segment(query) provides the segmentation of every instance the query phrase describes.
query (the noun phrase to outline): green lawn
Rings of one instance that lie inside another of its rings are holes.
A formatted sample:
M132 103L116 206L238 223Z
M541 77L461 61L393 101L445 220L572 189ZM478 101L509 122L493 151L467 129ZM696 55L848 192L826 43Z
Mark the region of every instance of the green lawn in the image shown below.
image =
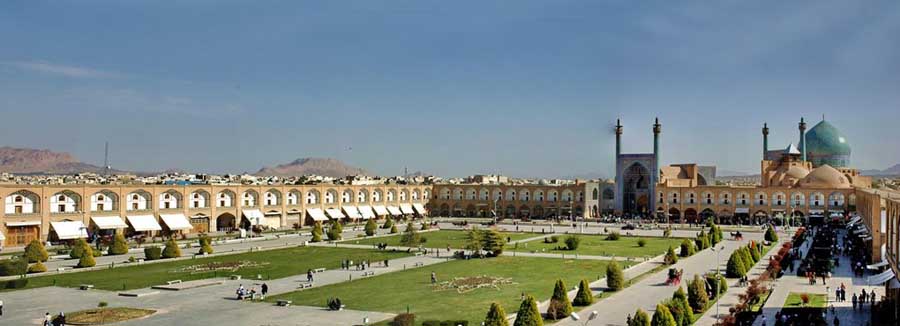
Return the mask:
M809 297L809 303L804 307L815 308L825 308L827 304L826 298L824 294L814 294L806 293ZM784 308L797 308L802 307L801 293L794 292L790 292L784 304Z
M500 302L508 313L515 313L519 306L521 293L531 294L541 301L549 299L556 279L562 278L568 287L575 287L582 278L592 281L605 276L606 261L593 260L568 260L545 258L529 258L504 256L498 258L463 260L457 260L421 268L387 274L380 276L289 293L269 298L269 301L284 299L292 300L294 305L324 306L328 298L339 297L348 309L397 313L405 312L407 308L416 315L417 322L429 320L469 320L471 325L478 325L483 320L491 302ZM457 278L484 276L507 279L514 283L499 285L499 288L482 288L459 294L456 290L440 290L430 284L430 272L435 272L440 283ZM631 265L626 262L620 262L624 269Z
M577 250L573 251L558 248L565 248L564 240L569 235L558 235L559 242L555 243L546 243L541 239L515 245L507 245L507 251L530 252L540 252L562 254L573 254L626 257L651 257L663 254L670 246L677 250L684 238L640 237L627 237L623 236L618 240L613 241L607 240L605 235L579 235L581 241ZM643 239L647 242L643 248L638 245L638 239Z
M404 257L407 253L358 249L310 247L295 247L290 248L195 259L141 265L93 271L34 277L29 279L27 287L31 288L55 285L67 287L77 287L81 284L92 284L98 289L117 291L117 290L143 288L163 284L167 281L179 279L184 281L236 275L255 279L258 274L266 278L281 278L293 275L305 274L308 270L322 267L330 269L340 268L341 259L349 259L355 261L366 259L374 261ZM204 271L194 272L183 270L187 267L208 266L204 264L217 263L231 264L245 262L237 271Z
M422 247L431 248L445 248L449 245L453 249L463 249L466 245L466 240L467 232L463 231L442 230L437 231L423 232L419 234L427 240ZM348 239L342 243L352 244L374 245L380 243L386 243L390 246L401 246L400 241L400 234L391 236L363 239ZM532 233L522 233L500 232L505 239L508 238L512 241L520 240L534 237L540 235ZM405 231L405 225L400 229Z

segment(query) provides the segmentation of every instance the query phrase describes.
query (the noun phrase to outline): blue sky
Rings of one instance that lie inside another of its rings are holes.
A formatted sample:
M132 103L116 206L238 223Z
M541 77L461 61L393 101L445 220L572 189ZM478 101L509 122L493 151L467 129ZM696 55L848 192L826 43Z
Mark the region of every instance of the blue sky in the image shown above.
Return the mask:
M233 1L0 1L0 112L5 122L0 130L0 145L69 151L86 162L102 162L103 141L111 142L113 167L132 170L183 169L204 172L243 172L304 157L334 157L381 174L400 174L404 167L449 176L496 172L517 176L565 176L595 173L612 176L614 142L611 127L618 116L625 125L625 152L651 151L650 124L657 115L663 124L662 156L666 163L698 162L729 170L758 171L761 148L760 124L770 123L772 148L797 140L796 124L802 115L815 124L823 114L846 134L854 149L853 164L861 168L884 168L900 161L900 147L893 143L900 112L900 1L683 1L418 1Z

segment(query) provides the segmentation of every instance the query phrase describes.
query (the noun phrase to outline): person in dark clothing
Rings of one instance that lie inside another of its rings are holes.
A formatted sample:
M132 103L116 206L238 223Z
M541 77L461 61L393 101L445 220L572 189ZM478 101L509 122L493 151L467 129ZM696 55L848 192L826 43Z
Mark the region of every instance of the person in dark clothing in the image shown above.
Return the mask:
M266 283L263 283L261 287L261 293L264 298L267 295L268 291L268 287Z
M310 268L307 273L307 282L313 283L313 276L312 271Z

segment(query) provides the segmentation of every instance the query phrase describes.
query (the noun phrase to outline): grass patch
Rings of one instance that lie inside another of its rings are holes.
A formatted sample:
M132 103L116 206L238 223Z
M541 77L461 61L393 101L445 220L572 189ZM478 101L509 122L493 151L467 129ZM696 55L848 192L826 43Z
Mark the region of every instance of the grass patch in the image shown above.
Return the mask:
M463 249L466 245L467 232L463 231L439 230L437 231L423 232L419 234L428 241L421 245L426 248L443 248L450 247L456 249ZM390 246L401 246L400 242L401 238L399 234L391 236L363 239L349 239L342 242L348 244L375 245L379 243L386 243ZM512 241L516 241L534 237L539 234L524 233L500 232L504 239L508 238ZM405 226L397 226L401 230L405 230Z
M292 300L294 305L325 306L327 298L338 297L349 309L395 313L406 312L407 308L416 315L416 320L420 323L427 320L468 320L472 326L480 324L492 302L499 302L508 313L513 313L519 308L521 293L533 295L540 301L548 300L551 296L555 280L561 277L568 287L575 287L582 278L592 281L605 276L606 261L592 260L568 260L544 258L503 257L487 259L456 260L431 266L386 274L380 276L284 294L268 298L272 302L282 299ZM485 287L466 292L445 289L440 283L458 278L478 280L483 276L510 281L494 287ZM430 272L436 272L439 285L433 286L430 282ZM618 262L625 268L632 265L626 262Z
M515 245L507 245L507 251L528 252L540 252L560 254L574 254L604 256L631 257L653 257L664 254L670 246L677 250L684 238L640 237L633 237L623 236L618 240L611 241L606 239L606 235L579 235L581 242L576 251L566 250L564 240L568 235L559 235L559 243L546 243L541 239ZM642 248L637 242L642 239L647 242Z
M824 294L814 294L806 293L805 294L809 296L809 303L803 306L801 297L804 293L790 292L784 304L784 308L825 308L827 304L826 298Z
M100 325L119 322L129 320L140 318L151 315L157 311L153 310L131 308L118 307L116 308L103 308L89 309L80 311L72 312L66 314L66 323L93 325Z
M342 258L357 261L367 259L373 262L410 256L404 252L375 251L362 249L328 248L317 247L295 247L289 248L221 256L139 265L94 271L42 276L29 278L27 288L50 286L77 287L81 284L92 284L98 289L114 291L142 288L166 283L166 281L178 279L185 281L237 275L255 280L258 274L267 279L281 278L305 273L309 269L324 267L330 269L339 268ZM207 270L211 267L219 269L213 271Z

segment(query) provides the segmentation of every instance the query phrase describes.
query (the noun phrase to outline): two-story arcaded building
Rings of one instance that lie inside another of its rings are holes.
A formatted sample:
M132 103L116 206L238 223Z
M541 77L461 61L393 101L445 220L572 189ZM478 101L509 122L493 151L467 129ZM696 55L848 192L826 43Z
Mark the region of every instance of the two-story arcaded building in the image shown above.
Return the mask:
M528 184L513 185L505 184L437 184L433 186L434 192L429 204L434 215L453 217L491 217L493 212L500 218L567 218L571 217L584 218L593 218L605 213L611 213L614 208L614 183L605 181L599 182L578 182L567 185L550 185Z
M287 228L303 226L317 220L374 218L382 216L407 216L426 215L426 205L432 192L431 185L404 185L398 184L364 185L319 184L315 185L0 185L0 198L4 198L4 208L0 212L0 235L5 246L22 246L34 239L57 241L85 237L91 234L108 234L114 232L156 234L167 234L176 231L186 233L217 231L230 231L239 227Z

